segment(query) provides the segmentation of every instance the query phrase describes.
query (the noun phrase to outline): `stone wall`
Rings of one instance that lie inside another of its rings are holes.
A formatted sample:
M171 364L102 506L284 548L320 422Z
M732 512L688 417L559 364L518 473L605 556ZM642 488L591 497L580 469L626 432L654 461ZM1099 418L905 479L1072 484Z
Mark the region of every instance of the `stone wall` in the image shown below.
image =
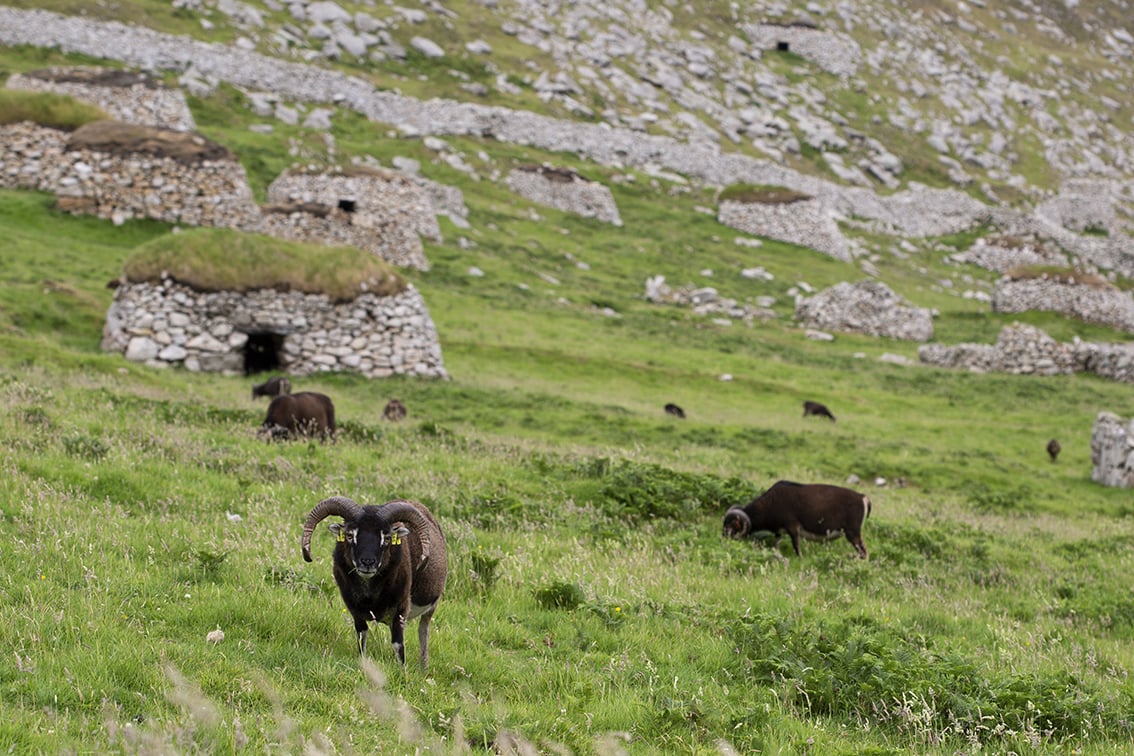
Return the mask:
M98 67L54 67L10 76L6 84L7 88L64 94L99 107L114 119L182 131L196 131L195 122L182 91L166 87L153 78L141 73Z
M373 254L396 266L427 270L428 266L419 237L392 221L376 227L373 216L356 218L356 214L346 212L337 207L312 204L292 204L288 205L267 205L262 207L262 216L257 232L279 238L331 246L353 246Z
M534 202L585 217L593 218L617 226L622 225L618 209L609 188L602 184L588 180L571 170L544 166L523 166L511 170L505 182L513 191Z
M1069 282L1045 277L1020 279L1002 278L996 282L991 308L996 312L1017 313L1034 310L1055 312L1087 322L1134 332L1134 299L1130 293L1108 286L1096 286Z
M720 203L718 210L718 222L746 233L784 241L815 249L839 260L850 261L852 257L848 243L838 227L833 214L820 199L810 198L787 203L769 203L726 201Z
M420 237L440 241L441 234L429 192L411 178L395 172L360 168L344 173L297 170L284 171L268 188L268 201L277 205L312 204L335 208L349 207L349 222L353 229L345 233L363 242L355 245L373 252L393 264L425 270L429 268ZM318 242L325 238L326 224L314 222L314 216L296 218L281 227L277 218L268 217L262 232L271 234L277 231L287 234L285 238L304 238Z
M940 367L967 369L977 372L997 372L1027 375L1059 375L1080 372L1092 373L1108 379L1126 383L1134 383L1134 343L1096 343L1076 341L1071 343L1057 342L1042 330L1026 324L1016 323L1002 328L995 345L966 343L951 346L931 344L919 347L919 358L922 363Z
M119 286L107 315L102 341L102 349L121 353L129 360L152 366L180 366L190 370L241 375L245 366L245 350L252 334L272 334L279 338L279 368L290 375L303 376L319 372L356 372L371 378L405 375L446 378L436 329L420 294L413 286L390 298L367 293L346 304L334 304L325 296L263 289L246 293L222 292L199 292L167 278L160 283L125 283Z
M1065 267L1069 265L1067 255L1054 249L1049 245L1038 240L1015 237L996 236L978 238L967 251L950 255L949 259L955 262L973 264L988 270L1005 273L1015 267L1024 266L1046 265Z
M96 215L119 223L132 218L147 218L186 225L249 228L259 224L260 212L253 199L244 169L235 158L210 160L187 164L170 157L135 152L124 154L72 147L81 130L70 134L28 123L0 126L0 185L11 188L32 188L58 194L61 208L72 212ZM181 132L164 131L177 139L204 140Z
M813 328L858 333L873 336L919 341L925 341L933 337L932 315L928 309L908 306L903 299L882 283L870 279L854 284L843 282L823 291L808 299L800 299L796 305L795 316L803 325Z
M1115 414L1105 411L1098 413L1093 427L1091 440L1092 480L1103 485L1114 487L1134 487L1134 421L1127 423Z

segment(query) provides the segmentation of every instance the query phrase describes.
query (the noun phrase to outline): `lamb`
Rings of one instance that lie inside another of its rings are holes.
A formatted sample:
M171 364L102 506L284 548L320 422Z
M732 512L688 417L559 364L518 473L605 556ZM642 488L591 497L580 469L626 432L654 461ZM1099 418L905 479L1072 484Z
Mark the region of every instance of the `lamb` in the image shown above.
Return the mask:
M1054 438L1047 443L1046 450L1050 457L1050 461L1053 463L1057 461L1058 456L1061 450L1061 444Z
M723 522L723 536L728 537L743 537L758 531L771 531L775 536L774 544L778 545L781 533L786 531L791 538L796 555L801 556L800 537L812 540L830 540L843 535L854 545L859 556L865 560L868 556L867 549L862 539L861 528L872 510L869 497L847 488L822 484L803 484L781 480L744 507L732 507L726 512Z
M667 403L664 407L665 413L676 417L682 419L686 417L684 410L679 406L674 403Z
M319 502L307 516L302 535L302 552L305 560L311 562L310 544L313 531L321 520L331 515L343 518L343 522L329 525L337 540L333 553L333 573L344 603L354 622L360 654L365 655L369 620L389 624L393 649L400 663L405 666L404 631L407 620L420 617L418 631L421 668L427 668L429 625L445 586L447 574L447 552L445 539L438 523L426 507L417 501L397 499L380 506L363 506L344 496L335 496Z
M285 394L275 397L269 404L266 417L260 429L260 434L267 434L269 438L294 438L302 436L318 436L324 443L329 438L333 441L336 428L333 402L327 395L314 392L300 392L295 394Z
M261 384L253 386L252 391L252 399L262 396L267 397L274 397L282 395L290 394L291 388L290 379L280 376L275 376Z
M804 401L803 406L803 417L814 416L828 417L834 423L837 419L826 406L820 403L812 401Z

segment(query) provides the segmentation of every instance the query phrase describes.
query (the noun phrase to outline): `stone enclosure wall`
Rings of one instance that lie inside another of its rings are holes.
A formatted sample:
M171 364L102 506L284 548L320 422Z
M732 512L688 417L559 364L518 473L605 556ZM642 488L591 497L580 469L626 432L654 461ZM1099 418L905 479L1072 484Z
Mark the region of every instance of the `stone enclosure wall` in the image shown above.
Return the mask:
M1134 331L1134 298L1131 294L1108 285L1087 285L1048 277L1015 279L1005 277L996 282L991 308L996 312L1017 313L1033 310L1057 312L1087 322L1127 331Z
M815 249L837 259L849 262L852 258L847 240L840 231L831 211L818 198L808 198L786 203L741 202L728 200L720 203L718 210L718 221L725 225L750 234L776 239Z
M134 123L182 131L196 131L195 122L182 91L166 87L156 80L142 73L98 67L54 67L10 76L5 86L12 89L59 93L98 106L114 119Z
M522 166L510 171L505 181L513 191L534 202L585 217L593 218L620 227L622 222L611 192L608 187L596 182L589 181L570 169L556 168L545 166Z
M189 370L244 374L250 349L274 349L279 369L291 375L302 376L320 372L351 371L376 379L396 375L446 378L436 329L420 294L412 285L396 296L383 297L367 293L346 304L333 304L326 296L263 289L243 294L231 292L199 292L167 278L160 283L125 283L119 286L107 315L102 341L103 350L121 352L129 360L159 367L181 366Z
M1088 372L1119 382L1134 383L1134 343L1103 344L1077 341L1070 343L1057 342L1042 330L1026 324L1016 323L1002 328L995 345L967 343L950 346L935 344L925 345L919 348L919 360L924 364L942 367L967 369L978 372L999 372L1028 375L1058 375L1079 372Z

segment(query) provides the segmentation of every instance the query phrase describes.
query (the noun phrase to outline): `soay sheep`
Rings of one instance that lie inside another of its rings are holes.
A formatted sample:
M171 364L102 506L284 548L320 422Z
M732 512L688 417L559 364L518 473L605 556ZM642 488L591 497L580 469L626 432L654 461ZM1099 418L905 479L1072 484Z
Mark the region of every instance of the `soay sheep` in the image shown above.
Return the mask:
M861 537L862 527L871 510L870 497L847 488L822 484L803 484L780 480L744 507L732 507L726 512L723 522L723 535L727 537L743 537L759 531L772 531L777 546L781 534L786 531L791 538L796 555L801 557L800 538L827 541L843 535L854 545L860 557L867 558L867 549Z
M667 403L664 407L665 413L676 417L682 419L686 417L684 410L679 405L672 403Z
M826 406L820 403L812 401L804 401L803 406L803 417L814 416L828 417L834 423L837 419Z
M428 639L430 622L445 586L447 574L447 552L445 539L438 523L426 507L415 501L400 499L378 506L362 506L347 497L335 496L322 501L307 515L302 536L302 552L305 560L311 562L310 545L312 534L318 523L328 516L342 517L343 522L330 525L337 542L333 551L333 574L344 603L354 622L360 654L365 654L369 621L390 625L392 646L400 664L405 665L404 631L407 620L420 617L418 631L421 667L428 665Z
M317 436L324 442L329 438L333 440L336 428L334 406L332 400L324 394L313 392L301 392L294 394L286 394L275 397L268 406L267 413L260 430L260 434L267 434L269 438L294 438L302 436Z
M388 401L383 410L383 418L388 421L392 421L396 422L404 419L407 415L407 409L405 405L400 399L395 398Z
M252 391L252 399L262 396L271 398L282 395L290 394L291 390L290 380L282 376L275 376L261 384L253 386Z
M1049 455L1051 462L1056 462L1061 450L1061 446L1057 439L1052 438L1048 443L1046 447L1046 450Z

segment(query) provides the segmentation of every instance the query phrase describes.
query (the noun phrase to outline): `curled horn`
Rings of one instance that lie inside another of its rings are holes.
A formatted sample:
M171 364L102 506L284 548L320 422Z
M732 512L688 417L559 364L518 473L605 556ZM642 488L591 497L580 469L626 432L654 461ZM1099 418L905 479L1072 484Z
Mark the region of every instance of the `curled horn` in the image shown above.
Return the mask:
M387 518L390 523L401 521L410 525L417 537L421 546L420 568L429 559L431 543L429 535L430 531L430 523L416 506L408 500L397 499L388 502L380 508L381 513Z
M735 519L739 521L740 527L739 532L735 534L742 537L748 534L751 528L751 521L747 513L741 507L732 507L726 512L725 519L726 524L731 519ZM727 535L734 535L732 532Z
M312 533L320 521L329 516L337 516L347 519L357 519L362 513L362 507L354 501L341 495L325 499L315 506L307 516L302 536L302 552L305 560L311 563L310 545Z

